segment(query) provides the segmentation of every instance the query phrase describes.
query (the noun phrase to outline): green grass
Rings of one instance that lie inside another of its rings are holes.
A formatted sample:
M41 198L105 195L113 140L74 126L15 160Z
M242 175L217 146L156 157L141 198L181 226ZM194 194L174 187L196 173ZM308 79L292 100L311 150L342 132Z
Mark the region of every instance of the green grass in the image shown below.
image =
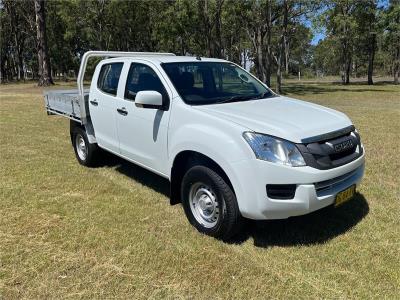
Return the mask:
M382 83L371 87L359 84L347 86L324 83L291 81L284 88L286 93L343 111L351 117L360 132L367 151L366 173L356 198L337 209L325 209L310 215L279 221L251 222L234 244L227 244L199 234L187 223L181 205L169 206L167 181L138 167L107 155L105 166L93 169L84 168L76 162L69 138L69 124L65 118L46 116L43 106L42 91L31 83L0 86L0 298L191 298L195 299L282 298L400 298L400 172L400 87Z

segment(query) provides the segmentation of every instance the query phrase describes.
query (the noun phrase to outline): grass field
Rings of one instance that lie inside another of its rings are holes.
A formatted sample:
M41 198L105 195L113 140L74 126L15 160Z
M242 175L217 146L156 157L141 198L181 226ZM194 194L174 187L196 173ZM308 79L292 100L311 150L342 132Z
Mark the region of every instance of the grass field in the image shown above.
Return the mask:
M3 85L0 91L0 299L25 298L188 298L196 299L299 298L379 298L400 299L400 293L400 86L381 83L371 87L359 84L347 86L313 82L303 83L293 81L284 87L289 95L319 103L339 110L349 115L361 134L367 153L366 173L356 198L337 209L326 209L309 215L286 220L250 223L235 243L229 244L198 234L186 221L182 206L169 206L167 181L140 168L107 155L104 166L93 169L84 168L76 162L70 142L68 121L60 117L47 117L43 108L42 91L32 83Z

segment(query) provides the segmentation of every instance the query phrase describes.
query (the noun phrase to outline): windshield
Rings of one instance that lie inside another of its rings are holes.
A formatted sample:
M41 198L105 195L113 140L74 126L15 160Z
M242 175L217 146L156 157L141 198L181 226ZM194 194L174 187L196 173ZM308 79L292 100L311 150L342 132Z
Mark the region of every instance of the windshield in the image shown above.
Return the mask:
M222 103L260 99L271 97L275 95L251 75L233 64L221 62L179 62L177 63L163 63L162 66L180 95L187 104L198 105Z

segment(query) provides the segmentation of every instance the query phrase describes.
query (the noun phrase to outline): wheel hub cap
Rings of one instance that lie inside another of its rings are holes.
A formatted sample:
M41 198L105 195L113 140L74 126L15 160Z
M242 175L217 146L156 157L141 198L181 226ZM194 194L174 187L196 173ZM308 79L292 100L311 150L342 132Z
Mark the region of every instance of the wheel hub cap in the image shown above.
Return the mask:
M76 137L76 147L77 153L80 159L82 160L86 160L87 154L87 150L85 141L83 137L79 134Z
M191 186L189 197L190 206L192 213L196 220L204 226L210 228L216 225L219 219L219 214L220 212L216 195L209 186L201 183L196 183Z

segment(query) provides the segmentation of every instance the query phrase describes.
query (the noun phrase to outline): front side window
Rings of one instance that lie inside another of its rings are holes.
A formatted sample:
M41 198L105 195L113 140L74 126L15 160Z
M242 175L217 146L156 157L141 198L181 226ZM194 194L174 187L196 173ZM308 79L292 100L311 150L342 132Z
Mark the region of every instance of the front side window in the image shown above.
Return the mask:
M163 95L163 98L167 97L167 94L163 85L161 81L153 69L146 65L138 63L132 63L128 75L126 85L125 94L125 98L134 101L137 93L140 91L156 91Z
M187 103L193 105L197 105L223 103L238 101L242 101L260 99L264 99L275 95L251 75L233 64L222 62L180 62L178 63L164 63L162 66L182 98Z
M119 79L120 75L123 65L123 63L109 63L111 64L106 64L102 66L100 72L98 80L98 88L104 92L115 96L117 93Z

